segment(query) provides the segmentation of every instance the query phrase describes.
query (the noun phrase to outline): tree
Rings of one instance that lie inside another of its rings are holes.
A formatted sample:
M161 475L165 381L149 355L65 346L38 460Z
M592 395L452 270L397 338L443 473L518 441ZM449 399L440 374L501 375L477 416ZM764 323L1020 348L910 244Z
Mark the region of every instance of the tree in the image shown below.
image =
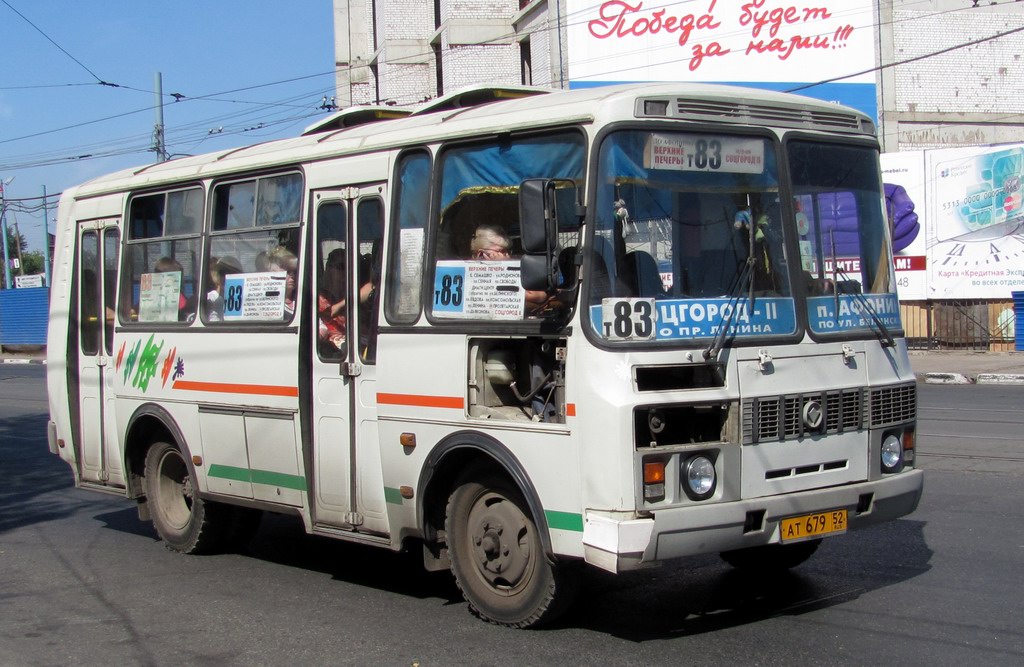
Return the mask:
M8 224L6 229L7 233L7 249L8 259L12 260L19 258L19 247L21 251L22 260L25 264L24 271L11 271L12 281L14 276L22 274L27 275L31 273L28 267L28 258L26 257L27 245L27 241L20 232L16 236L10 224ZM36 272L42 272L42 256L38 253L33 253L38 256L40 270ZM0 279L6 284L6 271L0 271ZM0 253L0 265L4 256ZM10 287L4 283L3 288Z
M42 253L38 251L30 251L22 253L22 266L24 271L24 275L30 275L43 273L45 268L44 263L44 258Z
M19 247L23 254L27 249L28 245L24 235L19 232L16 237L13 227L8 220L7 229L7 242L8 252L10 257L17 257Z

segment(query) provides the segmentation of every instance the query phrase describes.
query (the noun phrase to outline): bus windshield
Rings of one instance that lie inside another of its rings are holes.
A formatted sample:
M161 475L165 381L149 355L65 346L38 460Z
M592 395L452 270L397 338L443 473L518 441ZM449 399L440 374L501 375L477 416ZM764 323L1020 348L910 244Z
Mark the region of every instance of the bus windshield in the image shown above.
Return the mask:
M611 134L600 146L589 311L591 325L607 342L706 340L722 332L737 337L787 336L796 333L796 317L786 251L786 229L780 204L779 173L773 141L765 136L629 130Z
M877 155L874 148L791 140L786 148L793 189L794 219L800 255L800 267L807 289L808 325L813 335L848 335L872 330L888 338L888 330L901 329L898 300L895 291L887 220L884 209L882 184L876 165Z
M628 130L611 134L601 145L592 254L589 320L595 331L607 342L704 341L711 339L791 336L797 333L796 301L804 305L811 336L878 337L891 341L889 330L900 330L899 306L892 276L892 259L876 151L873 147L802 140L786 142L790 201L783 201L774 142L763 136Z

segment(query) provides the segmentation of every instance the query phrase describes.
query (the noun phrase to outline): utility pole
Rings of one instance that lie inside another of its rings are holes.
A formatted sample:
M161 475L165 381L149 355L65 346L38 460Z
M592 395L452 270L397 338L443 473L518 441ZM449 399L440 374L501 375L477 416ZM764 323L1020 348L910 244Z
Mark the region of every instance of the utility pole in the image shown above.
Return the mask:
M48 288L51 284L50 251L49 245L48 218L48 211L46 187L44 184L42 190L43 196L42 200L43 216L43 223L44 245L43 251L44 255L44 263L45 283Z
M3 190L5 185L4 181L0 180L0 235L2 235L3 241L4 279L4 288L10 288L12 279L11 275L10 266L6 219L6 203Z
M19 275L24 276L25 273L24 268L24 264L21 247L21 237L18 228L16 217L12 214L12 221L14 232L15 247L18 260Z
M162 74L158 71L155 75L155 100L156 120L153 135L153 150L157 153L157 162L164 162L167 158L165 143L163 113Z

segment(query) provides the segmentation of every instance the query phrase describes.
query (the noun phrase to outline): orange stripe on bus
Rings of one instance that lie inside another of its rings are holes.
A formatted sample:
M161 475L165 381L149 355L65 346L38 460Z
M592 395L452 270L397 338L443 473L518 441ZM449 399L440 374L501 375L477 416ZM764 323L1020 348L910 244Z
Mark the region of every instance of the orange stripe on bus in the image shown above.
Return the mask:
M224 383L177 380L171 385L174 389L209 392L255 395L297 397L299 392L297 387Z
M566 403L566 416L572 417L576 417L576 407L574 403Z
M464 405L463 398L459 397L431 396L384 393L377 393L377 401L379 404L402 405L406 406L463 409Z

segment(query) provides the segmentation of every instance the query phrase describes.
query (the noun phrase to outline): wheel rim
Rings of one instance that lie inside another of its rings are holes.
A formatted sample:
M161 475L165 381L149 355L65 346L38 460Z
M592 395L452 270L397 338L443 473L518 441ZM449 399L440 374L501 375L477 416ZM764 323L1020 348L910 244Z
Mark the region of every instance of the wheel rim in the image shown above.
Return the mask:
M499 493L486 492L477 499L469 513L468 532L475 573L493 592L508 596L516 594L529 584L534 574L537 551L535 535L527 518L515 503Z
M158 467L158 474L157 503L168 524L175 529L182 530L187 526L191 517L193 498L194 493L189 472L184 460L177 451L172 450L165 453L160 459Z

